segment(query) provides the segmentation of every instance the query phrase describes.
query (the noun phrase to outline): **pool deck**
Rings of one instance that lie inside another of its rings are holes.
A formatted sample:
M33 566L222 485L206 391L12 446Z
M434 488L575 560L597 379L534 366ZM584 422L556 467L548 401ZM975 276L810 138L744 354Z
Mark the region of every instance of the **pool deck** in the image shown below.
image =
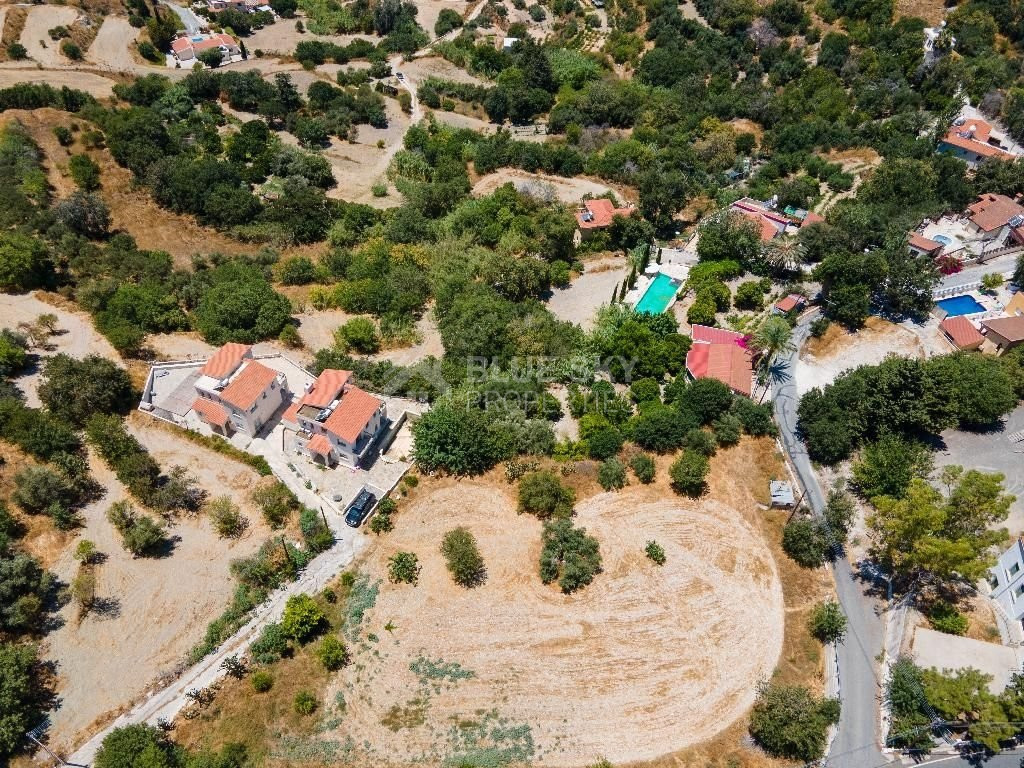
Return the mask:
M690 266L681 264L662 263L664 264L650 264L643 275L638 276L636 287L625 295L624 302L635 309L659 273L679 282L681 288L688 276ZM677 301L675 294L662 311L667 312Z
M932 313L941 320L948 316L957 316L964 317L972 321L978 321L988 318L1003 315L1004 306L998 299L990 295L982 293L977 290L965 290L958 292L952 292L948 295L935 297L935 307ZM959 315L950 315L941 308L939 302L955 298L967 295L981 306L982 310L976 312L966 313Z

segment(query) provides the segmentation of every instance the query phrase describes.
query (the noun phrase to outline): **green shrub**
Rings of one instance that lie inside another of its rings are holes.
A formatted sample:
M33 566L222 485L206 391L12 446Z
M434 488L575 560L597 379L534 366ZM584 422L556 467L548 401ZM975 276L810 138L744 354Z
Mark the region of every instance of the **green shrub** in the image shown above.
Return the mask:
M328 670L336 670L341 668L348 660L348 652L346 647L342 641L334 635L327 635L320 643L317 649L317 656L323 666Z
M300 642L306 642L322 630L327 623L326 615L314 599L309 595L304 593L288 597L282 619L281 626L286 635Z
M290 652L291 648L288 637L281 624L275 622L265 626L258 639L251 644L250 651L254 660L261 664L271 664L279 660Z
M571 593L591 583L594 577L601 572L602 561L598 542L593 536L588 536L584 528L575 528L569 519L557 519L545 523L542 538L542 549L540 559L540 573L543 583L547 584L557 580L563 593Z
M273 684L273 676L269 671L263 670L257 670L252 674L250 682L254 691L260 693L269 691Z
M453 578L460 585L466 587L472 587L481 583L485 577L486 571L484 562L476 541L471 532L461 526L447 532L444 537L440 549L446 560L447 567Z
M74 61L79 61L84 57L81 49L77 44L70 40L64 40L61 44L60 49L63 54L68 58Z
M749 721L749 731L754 740L770 755L796 761L807 762L815 761L823 755L825 751L828 727L839 720L839 701L832 699L819 699L803 687L767 684L761 684Z
M706 489L705 479L709 470L709 464L706 457L687 448L671 466L669 472L673 489L678 493L694 497L700 496Z
M634 456L630 461L630 467L639 481L644 484L650 484L655 478L656 468L654 460L646 454L641 453Z
M627 483L625 464L613 457L603 462L598 471L598 480L603 489L607 491L622 489Z
M398 552L388 560L388 570L389 580L393 583L402 583L415 584L418 580L420 569L418 558L414 553L408 552Z
M573 490L563 485L555 474L549 471L543 470L527 474L521 479L518 494L518 511L533 514L542 519L553 517L567 517L571 515L575 494Z
M645 549L645 553L648 558L658 565L663 565L666 561L666 555L663 547L653 540L647 542Z
M208 502L206 511L218 535L223 538L237 538L248 528L248 520L241 513L239 508L227 495L215 498Z
M252 501L259 507L267 524L272 528L279 528L285 525L292 513L300 506L297 498L283 483L275 480L272 484L258 486L251 494Z
M832 643L839 642L845 634L847 624L847 620L838 603L834 601L829 601L817 604L808 621L809 632L824 643Z
M945 601L938 601L932 606L927 615L929 622L934 629L941 632L954 635L965 635L969 626L969 619L953 605Z
M306 716L310 715L317 709L317 700L315 696L312 692L303 689L296 694L293 702L294 710L299 714Z
M787 555L800 565L804 567L813 568L822 565L826 560L829 546L826 533L818 521L809 517L792 519L783 529L782 546Z

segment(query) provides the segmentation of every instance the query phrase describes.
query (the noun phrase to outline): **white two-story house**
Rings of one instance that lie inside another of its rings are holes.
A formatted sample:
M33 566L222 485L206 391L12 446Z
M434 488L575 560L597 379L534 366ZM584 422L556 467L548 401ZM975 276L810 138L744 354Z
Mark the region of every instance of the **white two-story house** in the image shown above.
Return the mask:
M992 589L992 595L1012 621L1021 621L1024 616L1024 537L1018 537L1013 543L1000 557L996 565L990 569L990 582Z
M384 402L351 383L351 371L325 369L299 400L286 410L283 417L285 422L293 424L298 432L297 449L315 462L330 465L337 463L358 468L387 422L386 406Z
M255 436L281 406L291 398L284 375L252 359L252 348L246 344L228 343L221 347L204 365L194 385L196 396L191 409L215 431L226 436L234 432Z

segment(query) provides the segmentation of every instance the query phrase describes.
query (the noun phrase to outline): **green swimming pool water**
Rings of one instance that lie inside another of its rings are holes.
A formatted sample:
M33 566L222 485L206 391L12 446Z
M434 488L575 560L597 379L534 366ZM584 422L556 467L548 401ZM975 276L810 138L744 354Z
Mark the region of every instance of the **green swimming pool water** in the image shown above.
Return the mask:
M680 282L663 273L658 273L635 307L636 311L649 314L660 314L668 307L680 288Z

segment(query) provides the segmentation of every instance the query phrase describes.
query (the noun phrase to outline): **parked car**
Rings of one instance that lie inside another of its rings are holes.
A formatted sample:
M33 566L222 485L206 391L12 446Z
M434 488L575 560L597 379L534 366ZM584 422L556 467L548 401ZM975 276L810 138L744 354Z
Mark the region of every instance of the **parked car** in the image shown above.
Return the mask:
M364 487L357 495L355 499L349 504L346 510L345 521L348 526L355 528L359 527L373 509L377 501L377 497Z

